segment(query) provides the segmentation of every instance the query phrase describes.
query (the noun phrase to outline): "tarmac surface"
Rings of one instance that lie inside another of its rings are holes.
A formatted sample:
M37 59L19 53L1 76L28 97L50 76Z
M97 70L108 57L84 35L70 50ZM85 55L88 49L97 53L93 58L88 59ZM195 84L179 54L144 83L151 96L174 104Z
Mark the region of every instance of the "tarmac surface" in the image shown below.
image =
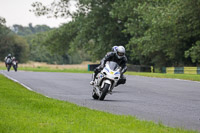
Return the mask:
M127 76L127 83L124 85L120 85L114 89L112 95L107 95L104 101L93 100L92 95L92 86L88 85L91 79L91 74L64 73L48 72L30 72L20 71L16 72L12 71L9 72L5 71L0 71L4 75L14 80L19 82L31 90L31 89L35 92L40 93L48 97L71 102L81 106L84 106L92 109L99 110L116 114L131 115L136 117L142 120L146 120L163 123L165 125L187 129L192 129L200 131L200 82L181 80L176 79L154 78L138 76Z

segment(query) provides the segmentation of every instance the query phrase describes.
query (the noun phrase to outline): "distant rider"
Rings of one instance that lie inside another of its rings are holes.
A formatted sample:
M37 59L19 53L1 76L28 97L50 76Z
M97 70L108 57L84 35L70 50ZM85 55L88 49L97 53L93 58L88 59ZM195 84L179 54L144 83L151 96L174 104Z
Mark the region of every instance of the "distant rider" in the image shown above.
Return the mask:
M12 59L12 63L14 60L16 63L16 67L18 67L18 62L15 57L10 58Z
M4 60L5 62L6 67L8 66L6 65L10 63L11 64L12 63L12 59L11 54L8 54L8 56L6 56ZM8 63L8 61L9 61L9 62Z
M107 61L111 61L115 62L122 68L121 71L121 75L120 79L117 84L117 85L121 84L125 84L126 80L125 76L123 74L126 72L127 68L126 64L127 62L127 57L125 55L125 48L122 46L118 46L115 51L115 52L111 52L107 53L103 59L101 60L101 64L97 67L96 67L94 71L94 75L93 79L90 83L92 86L94 83L94 81L98 73L101 72L102 69L104 68ZM114 49L112 50L114 51Z

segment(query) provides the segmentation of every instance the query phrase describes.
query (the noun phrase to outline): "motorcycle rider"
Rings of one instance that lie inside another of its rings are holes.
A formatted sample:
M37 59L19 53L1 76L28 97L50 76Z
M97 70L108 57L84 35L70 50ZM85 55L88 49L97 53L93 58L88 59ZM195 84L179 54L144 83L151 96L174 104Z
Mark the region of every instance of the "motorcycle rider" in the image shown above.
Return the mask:
M112 48L112 52L116 52L116 50L118 46L113 46Z
M15 57L10 58L12 59L12 63L14 60L16 63L16 67L18 67L18 62Z
M12 62L12 59L11 54L8 54L8 56L6 56L4 60L5 62L6 68L7 66L7 61L9 58Z
M127 62L127 57L125 55L125 48L122 46L118 46L116 49L116 51L107 53L103 59L102 59L100 64L99 66L95 68L94 72L94 76L92 82L91 80L90 85L93 85L94 83L94 81L98 73L101 72L101 71L104 67L107 61L111 61L115 62L122 68L121 71L121 76L116 86L120 84L125 84L126 80L125 76L123 74L126 72L127 68L126 64Z

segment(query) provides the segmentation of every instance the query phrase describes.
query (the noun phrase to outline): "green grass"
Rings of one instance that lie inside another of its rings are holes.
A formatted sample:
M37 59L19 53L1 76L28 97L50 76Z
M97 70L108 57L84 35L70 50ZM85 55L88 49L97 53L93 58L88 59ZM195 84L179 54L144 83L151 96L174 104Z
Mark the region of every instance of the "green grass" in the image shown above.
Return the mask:
M142 72L144 73L136 72L126 72L127 75L133 75L144 76L149 77L164 78L173 78L178 79L189 80L196 81L200 81L200 75L194 74L171 74L157 73L146 73Z
M87 71L88 70L76 69L54 69L46 67L38 67L34 68L30 67L25 67L23 68L19 68L18 70L28 71L43 72L63 72L78 73L92 73Z
M6 67L2 66L0 66L0 70L6 70Z
M47 67L19 67L18 70L27 71L42 72L61 72L76 73L93 73L88 71L87 70L79 69L55 69ZM0 70L6 70L6 67L0 67ZM13 68L10 69L13 70Z
M196 131L185 130L177 128L173 128L167 127L161 124L156 124L152 122L142 121L139 120L134 117L130 116L116 115L99 111L92 110L87 108L78 106L70 103L49 98L28 90L16 83L6 78L2 75L0 75L0 133L192 133Z

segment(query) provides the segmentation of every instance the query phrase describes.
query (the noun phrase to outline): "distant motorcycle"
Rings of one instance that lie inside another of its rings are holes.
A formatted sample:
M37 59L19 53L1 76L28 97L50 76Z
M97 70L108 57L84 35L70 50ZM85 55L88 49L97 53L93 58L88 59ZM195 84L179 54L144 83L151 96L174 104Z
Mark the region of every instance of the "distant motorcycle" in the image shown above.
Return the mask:
M12 65L12 59L8 58L6 61L7 72L8 70L9 72Z
M16 73L17 69L17 61L13 60L12 63L13 67Z
M112 61L108 61L105 66L103 70L99 73L98 74L95 79L94 82L92 96L95 99L104 100L104 99L107 94L111 94L113 89L117 84L118 80L119 82L121 72L121 68L117 63ZM91 75L94 76L94 75L95 74Z

